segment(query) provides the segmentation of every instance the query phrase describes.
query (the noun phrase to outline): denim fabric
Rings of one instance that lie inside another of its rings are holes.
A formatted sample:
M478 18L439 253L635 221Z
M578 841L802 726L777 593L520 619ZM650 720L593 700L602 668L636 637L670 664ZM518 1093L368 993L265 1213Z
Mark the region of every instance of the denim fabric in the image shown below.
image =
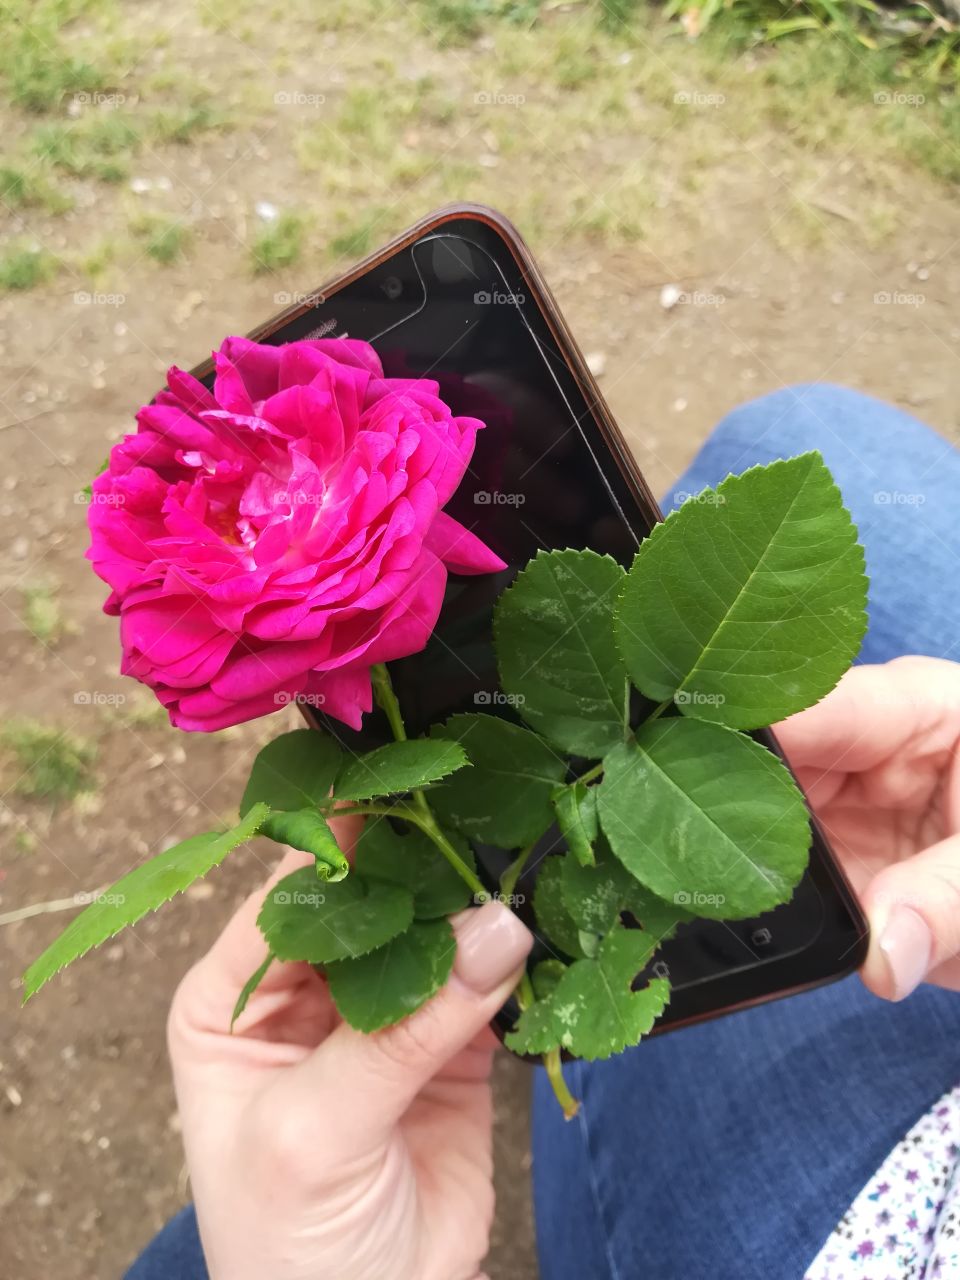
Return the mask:
M658 1038L608 1062L567 1067L569 1084L583 1103L578 1119L566 1123L540 1071L534 1088L534 1193L542 1280L797 1280L877 1165L942 1092L960 1079L960 996L925 986L901 1006L874 999L854 977L829 987ZM909 415L847 389L818 385L788 389L748 404L723 419L664 505L753 465L815 448L822 452L860 529L871 579L870 628L859 660L877 663L907 652L957 658L960 635L960 600L956 591L960 530L954 512L960 492L960 453Z

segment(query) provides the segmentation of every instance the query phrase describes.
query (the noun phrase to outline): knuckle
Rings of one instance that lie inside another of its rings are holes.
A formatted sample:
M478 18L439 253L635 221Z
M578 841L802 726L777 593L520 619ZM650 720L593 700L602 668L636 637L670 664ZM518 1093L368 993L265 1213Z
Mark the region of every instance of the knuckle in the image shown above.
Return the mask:
M438 996L411 1016L392 1027L374 1035L373 1040L380 1055L388 1067L403 1072L435 1057L443 1044L443 1020L444 1004L442 996Z

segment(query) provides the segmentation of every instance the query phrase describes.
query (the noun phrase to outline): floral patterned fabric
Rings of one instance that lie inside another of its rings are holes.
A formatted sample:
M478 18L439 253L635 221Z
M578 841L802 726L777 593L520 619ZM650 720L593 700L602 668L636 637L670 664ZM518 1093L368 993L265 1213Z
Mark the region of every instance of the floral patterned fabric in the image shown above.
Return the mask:
M862 1190L807 1271L804 1280L960 1280L960 1085L949 1092L912 1128Z

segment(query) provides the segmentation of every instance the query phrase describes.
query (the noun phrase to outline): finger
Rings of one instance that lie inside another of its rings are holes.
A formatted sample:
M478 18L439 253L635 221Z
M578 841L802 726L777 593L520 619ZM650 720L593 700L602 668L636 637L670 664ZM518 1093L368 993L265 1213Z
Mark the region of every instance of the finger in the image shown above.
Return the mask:
M863 905L872 929L869 950L862 972L864 982L876 994L890 1000L899 1000L910 994L929 974L950 964L960 951L960 835L952 835L909 859L888 866L874 878L863 894Z
M851 668L825 699L774 727L791 765L799 769L807 766L850 773L874 768L890 756L908 749L914 753L945 748L956 740L960 709L960 665L946 660L912 656L877 665L862 665Z
M324 1112L324 1142L335 1147L341 1138L346 1149L355 1153L364 1141L379 1142L399 1120L423 1086L482 1031L511 994L534 938L519 919L501 903L491 902L453 919L457 953L450 980L437 995L408 1019L372 1035L359 1033L345 1024L340 1025L316 1051L284 1081L282 1106L316 1111L317 1099L335 1100L336 1105Z
M226 1031L238 996L243 986L266 957L268 948L256 922L266 896L278 881L303 866L311 865L314 860L309 853L288 849L264 883L245 900L206 954L191 971L191 991L202 992L202 1004L196 1000L195 1018L200 1015L211 1030ZM273 962L257 989L260 995L283 990L301 981L309 966ZM362 828L362 818L333 819L330 824L341 847L349 856Z

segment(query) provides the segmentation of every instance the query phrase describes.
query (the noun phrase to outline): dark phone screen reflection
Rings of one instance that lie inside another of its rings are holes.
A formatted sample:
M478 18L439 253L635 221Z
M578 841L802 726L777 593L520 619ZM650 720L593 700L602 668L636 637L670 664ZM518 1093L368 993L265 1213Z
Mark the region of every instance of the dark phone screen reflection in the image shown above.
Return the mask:
M592 414L553 343L537 304L523 295L523 280L495 232L471 222L469 235L432 234L401 251L268 339L276 343L329 333L366 339L374 345L389 376L433 377L453 411L485 421L469 470L447 510L494 549L511 567L499 575L450 577L441 615L430 643L421 653L391 664L394 684L411 737L456 712L487 711L517 719L513 709L497 696L498 684L492 641L493 603L513 576L540 548L589 547L628 564L647 528L625 481L613 464ZM756 921L702 922L685 926L658 957L671 976L675 995L669 1018L697 1012L698 997L686 1009L676 993L798 953L813 942L824 926L824 904L813 877L807 876L792 902ZM352 751L368 750L391 737L383 714L373 711L358 733L313 711L314 719ZM560 843L556 830L543 837L518 888L527 895L526 917L537 864ZM500 849L476 847L480 870L493 886L509 856Z

